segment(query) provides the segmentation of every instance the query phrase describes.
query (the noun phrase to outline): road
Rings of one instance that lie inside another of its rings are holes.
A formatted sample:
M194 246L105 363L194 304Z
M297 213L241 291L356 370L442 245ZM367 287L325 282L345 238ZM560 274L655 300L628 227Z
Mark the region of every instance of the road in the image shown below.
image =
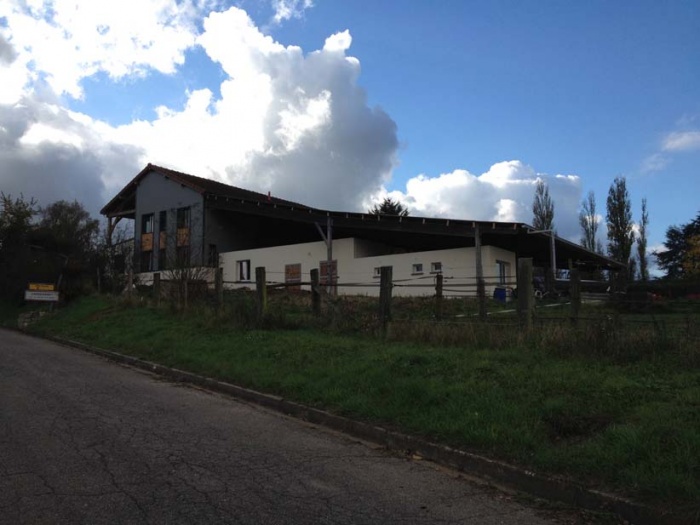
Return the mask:
M398 457L335 433L213 393L169 383L149 374L109 362L103 358L13 332L0 330L0 524L121 523L366 524L553 524L553 517L515 502L510 497L425 462Z

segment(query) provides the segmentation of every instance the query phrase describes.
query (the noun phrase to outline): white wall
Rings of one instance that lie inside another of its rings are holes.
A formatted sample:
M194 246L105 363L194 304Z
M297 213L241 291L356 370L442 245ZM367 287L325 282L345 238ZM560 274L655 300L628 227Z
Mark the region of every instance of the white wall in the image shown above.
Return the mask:
M365 249L363 240L350 239L333 240L333 258L338 261L338 293L349 295L379 295L379 278L375 276L375 269L384 266L393 266L394 296L434 295L435 273L431 271L431 263L441 263L444 280L444 295L476 295L476 265L474 248L463 248L361 257L354 256L377 251ZM265 267L268 282L285 282L285 265L300 263L302 268L302 282L310 282L310 270L320 266L320 262L326 260L327 254L325 242L307 243L222 253L220 257L226 288L255 287L255 267ZM498 275L496 261L500 260L509 264L511 287L515 281L515 256L512 252L485 245L482 249L482 262L487 296L491 297ZM238 261L250 261L250 279L245 283L238 279ZM414 264L423 264L422 273L414 273Z

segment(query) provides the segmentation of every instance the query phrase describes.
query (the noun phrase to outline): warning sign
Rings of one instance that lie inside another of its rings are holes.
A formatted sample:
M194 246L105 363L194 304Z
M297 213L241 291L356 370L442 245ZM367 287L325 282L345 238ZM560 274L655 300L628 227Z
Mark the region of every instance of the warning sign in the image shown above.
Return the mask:
M53 284L41 283L29 283L28 289L31 291L54 291L55 289L55 285Z

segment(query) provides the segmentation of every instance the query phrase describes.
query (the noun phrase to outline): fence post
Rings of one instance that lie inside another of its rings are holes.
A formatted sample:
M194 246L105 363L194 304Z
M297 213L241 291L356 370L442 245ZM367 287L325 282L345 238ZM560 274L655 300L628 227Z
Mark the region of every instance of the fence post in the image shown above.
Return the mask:
M518 315L522 324L528 329L531 329L534 309L534 299L532 258L518 258L517 289L517 305Z
M156 307L160 307L161 287L161 276L160 272L156 272L153 276L153 291L155 302Z
M391 305L392 283L393 271L391 266L383 266L380 270L380 288L379 315L383 333L386 334L387 326L391 316Z
M215 279L215 285L216 301L217 309L221 310L223 306L223 268L219 267L220 268L216 268Z
M483 267L482 258L481 239L479 226L478 223L475 227L475 247L477 291L478 307L480 319L485 320L487 317L486 299L485 288L485 283L483 277Z
M267 311L267 296L266 273L265 267L256 267L255 271L256 279L256 287L257 309L258 320L262 320Z
M436 276L436 284L435 289L436 293L435 300L435 316L438 320L442 319L443 303L443 274L439 272Z
M581 284L580 271L578 268L570 269L570 289L571 311L571 322L575 325L578 321L581 304Z
M127 275L127 287L126 291L129 298L131 298L133 291L133 271L131 270L130 269Z
M312 307L312 311L315 316L320 316L321 312L321 301L320 284L319 269L311 269L310 273L311 281Z

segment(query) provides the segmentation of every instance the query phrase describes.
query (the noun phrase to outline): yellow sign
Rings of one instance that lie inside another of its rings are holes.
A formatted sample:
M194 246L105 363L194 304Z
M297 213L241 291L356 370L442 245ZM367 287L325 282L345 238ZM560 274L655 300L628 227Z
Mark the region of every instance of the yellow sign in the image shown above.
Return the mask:
M29 287L28 289L32 291L53 291L56 289L55 288L54 284L36 283L29 283Z

